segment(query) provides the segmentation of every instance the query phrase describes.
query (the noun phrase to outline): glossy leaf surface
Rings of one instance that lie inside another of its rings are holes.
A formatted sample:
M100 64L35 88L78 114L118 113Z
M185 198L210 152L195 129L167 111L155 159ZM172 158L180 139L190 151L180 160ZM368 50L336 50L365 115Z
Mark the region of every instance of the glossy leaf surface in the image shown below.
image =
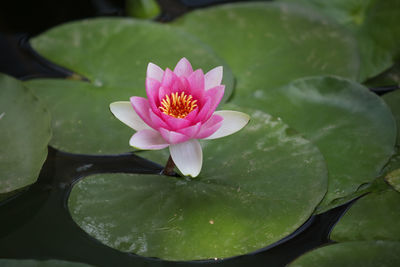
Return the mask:
M323 247L312 251L302 256L301 256L288 266L293 267L321 267L319 266L330 267L341 266L346 267L361 266L365 267L386 266L398 266L400 263L400 242L378 241L370 241L368 242L348 242L335 244Z
M389 188L387 191L370 193L357 201L347 212L334 228L330 239L337 241L350 241L387 240L400 241L400 229L397 222L400 220L400 193Z
M400 146L400 90L395 90L395 91L388 93L383 96L384 101L387 103L391 110L396 120L397 128L397 145Z
M190 12L176 21L172 24L195 35L208 44L222 57L226 60L236 76L238 87L253 90L274 88L285 84L295 79L306 76L332 74L354 79L358 78L359 59L357 50L353 38L334 23L317 13L298 6L281 3L260 3L251 3L229 4Z
M384 1L374 0L332 0L328 1L322 0L283 0L283 2L294 2L294 3L312 7L316 12L324 14L346 27L357 39L361 57L361 80L375 76L391 66L396 58L400 57L400 27L397 26L400 24L400 2L397 0L388 0Z
M129 139L134 132L114 118L109 110L109 103L116 101L128 101L131 96L145 96L145 82L147 63L152 62L163 68L173 68L182 57L186 57L192 62L195 68L202 68L205 72L217 66L224 65L224 79L222 83L226 84L225 99L228 98L233 88L233 77L228 66L216 56L211 49L190 35L167 26L154 23L129 19L119 19L103 18L69 23L59 26L48 31L31 40L32 47L46 58L87 78L90 81L83 81L59 79L35 79L25 82L48 106L53 118L52 126L54 134L50 144L59 149L77 153L119 153L129 151Z
M69 198L69 206L73 219L88 233L102 242L114 248L146 256L177 260L221 258L248 253L269 245L290 234L303 224L310 216L326 191L326 169L324 161L316 147L292 131L283 123L260 111L250 112L251 123L238 133L228 137L209 141L203 143L204 166L198 178L190 179L153 175L115 174L100 174L85 178L75 185ZM140 155L154 155L154 158L164 158L157 150L139 154Z
M38 177L41 168L47 156L47 146L51 135L50 126L50 117L48 112L44 106L30 90L23 86L21 82L11 77L4 74L0 74L0 175L0 194L4 194L34 183Z
M249 106L256 107L280 118L317 145L326 159L329 173L329 183L328 192L321 206L326 206L333 200L347 195L355 191L361 184L372 181L378 176L394 151L396 132L396 125L392 114L382 99L361 85L350 81L334 77L315 77L297 80L284 87L273 90L252 90L251 87L237 88L237 94L242 96L232 101L242 106Z

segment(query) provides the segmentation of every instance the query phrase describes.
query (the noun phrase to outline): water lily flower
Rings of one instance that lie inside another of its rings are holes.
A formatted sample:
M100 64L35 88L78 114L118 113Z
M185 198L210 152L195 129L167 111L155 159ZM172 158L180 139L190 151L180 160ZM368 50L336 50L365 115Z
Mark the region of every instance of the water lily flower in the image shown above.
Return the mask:
M137 132L131 137L129 144L135 148L149 150L157 150L169 147L170 154L173 161L182 174L196 177L200 172L202 165L202 150L198 139L214 139L226 136L237 132L247 124L250 117L241 112L227 110L215 111L224 94L225 86L221 84L223 73L222 66L217 67L204 74L201 69L193 70L191 64L186 58L182 58L177 64L173 71L168 68L165 71L153 63L149 63L147 68L146 87L147 99L142 97L134 96L128 101L115 102L110 104L110 109L114 116Z

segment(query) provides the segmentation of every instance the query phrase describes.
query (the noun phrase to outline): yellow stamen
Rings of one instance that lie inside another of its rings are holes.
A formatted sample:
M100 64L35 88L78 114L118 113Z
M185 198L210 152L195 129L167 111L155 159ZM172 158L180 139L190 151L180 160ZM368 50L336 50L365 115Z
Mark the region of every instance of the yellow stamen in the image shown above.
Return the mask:
M177 91L176 93L171 93L171 95L165 95L162 101L161 102L161 106L159 106L159 108L164 114L172 116L176 118L184 118L192 111L197 107L197 100L193 99L192 95L186 95L183 91L179 96Z

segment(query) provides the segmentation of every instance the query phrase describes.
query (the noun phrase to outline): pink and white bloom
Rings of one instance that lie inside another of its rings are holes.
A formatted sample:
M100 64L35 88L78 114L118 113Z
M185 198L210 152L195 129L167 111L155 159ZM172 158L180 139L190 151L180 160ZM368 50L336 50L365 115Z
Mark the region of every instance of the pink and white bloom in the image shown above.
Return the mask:
M213 139L223 137L237 132L247 124L250 118L247 114L230 110L215 111L224 94L225 85L221 85L223 73L222 65L211 70L204 75L201 69L193 70L191 64L186 58L181 58L172 72L168 67L165 71L153 63L149 63L147 68L146 87L147 98L132 96L129 101L114 102L110 104L110 110L120 121L137 131L130 139L129 144L137 149L157 150L169 147L170 154L177 168L185 175L196 177L200 172L202 164L202 150L198 139Z

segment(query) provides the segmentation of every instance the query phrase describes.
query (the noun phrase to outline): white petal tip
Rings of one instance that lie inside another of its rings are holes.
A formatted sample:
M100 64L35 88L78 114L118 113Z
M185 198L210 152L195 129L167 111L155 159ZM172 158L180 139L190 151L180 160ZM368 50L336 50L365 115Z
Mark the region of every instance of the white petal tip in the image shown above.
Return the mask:
M223 119L221 127L214 133L210 136L204 139L214 139L219 138L233 134L240 130L246 126L250 120L250 116L247 114L241 112L235 111L225 110L221 110L223 111L217 111L214 113L223 117Z
M125 105L127 103L131 103L128 101L115 101L117 102L113 102L109 104L110 109L112 109L116 107L121 105Z
M183 172L181 173L185 176L188 176L192 178L196 178L200 173L200 170L195 172L189 173L183 173Z
M201 170L202 166L202 150L200 144L196 139L192 139L183 143L176 144L174 145L170 145L170 150L171 156L176 166L180 171L183 175L187 176L196 177L198 176Z
M132 136L129 142L129 145L135 148L143 150L158 150L163 149L169 146L169 145L161 136L158 132L152 129L146 129L139 131Z
M223 67L221 66L219 66L214 68L205 74L205 90L208 90L216 86L222 85L221 84L223 76Z
M110 104L109 107L112 114L119 120L136 131L138 131L144 129L149 129L150 127L138 116L133 107L130 101L118 101Z
M155 64L150 62L147 67L147 77L152 78L160 82L162 81L162 79L164 72L159 66Z

